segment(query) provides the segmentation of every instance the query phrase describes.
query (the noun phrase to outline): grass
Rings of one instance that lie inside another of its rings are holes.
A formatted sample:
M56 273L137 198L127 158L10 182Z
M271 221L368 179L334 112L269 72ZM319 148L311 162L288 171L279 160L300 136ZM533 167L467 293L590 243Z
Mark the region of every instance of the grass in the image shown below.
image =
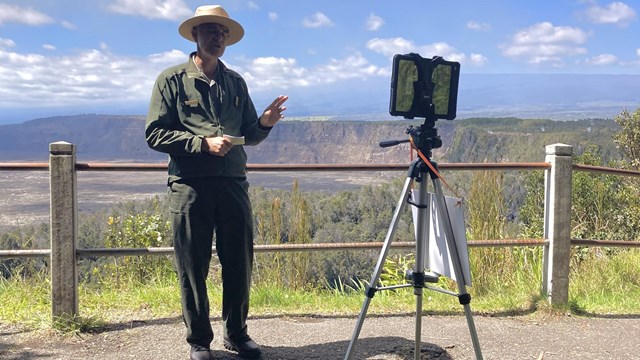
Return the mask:
M591 258L576 266L570 277L570 297L578 308L584 313L605 314L640 314L640 256L640 251L634 250L616 250L614 255L604 255L598 252Z
M42 328L51 327L51 318L50 280L42 274L39 274L32 278L24 279L17 277L11 278L10 280L0 279L0 303L3 304L0 308L0 321L12 323L21 323L30 328Z
M104 286L100 288L81 285L79 289L79 311L84 321L98 325L104 323L121 322L130 319L144 319L174 317L180 316L180 301L178 288L169 278L164 281L155 281L148 284L114 287ZM294 315L321 316L354 316L358 314L365 298L362 291L348 290L344 292L322 289L293 290L281 287L265 285L257 285L252 288L251 316L271 316ZM50 291L47 281L35 280L4 280L0 282L0 302L4 304L0 310L0 322L19 323L31 328L41 328L51 326L50 313ZM411 313L415 311L415 299L412 288L390 291L380 291L373 297L368 313L374 315ZM530 305L520 306L523 302L527 304L530 300L527 294L511 294L507 297L501 294L497 298L483 297L473 301L474 310L489 313L495 311L511 311L518 312L526 309ZM430 313L462 313L462 308L454 297L425 289L423 310ZM220 314L222 289L219 284L210 283L209 290L212 314Z
M160 277L145 284L134 282L121 282L117 285L107 284L101 286L81 284L79 288L79 318L51 320L50 282L45 274L41 273L33 277L25 279L17 278L0 280L0 322L18 324L33 329L55 329L65 332L78 333L108 323L181 316L179 292L175 278L171 276ZM639 316L640 309L640 252L636 250L625 250L603 256L597 256L584 260L573 268L571 276L569 303L561 312L568 311L578 315L623 315ZM251 297L251 316L357 316L365 299L362 286L349 287L344 284L340 289L312 288L301 290L293 290L280 286L261 283L254 285ZM493 277L491 283L468 289L473 298L471 308L475 314L500 315L524 315L541 311L553 310L539 292L539 282L531 280L531 274L515 274L503 271ZM367 315L402 314L415 313L415 298L412 287L391 291L379 291L371 301ZM425 289L423 297L423 311L432 314L463 314L463 308L453 296ZM215 316L221 312L221 287L217 281L211 281L209 288L211 303L211 313ZM444 286L453 289L452 284L444 281Z

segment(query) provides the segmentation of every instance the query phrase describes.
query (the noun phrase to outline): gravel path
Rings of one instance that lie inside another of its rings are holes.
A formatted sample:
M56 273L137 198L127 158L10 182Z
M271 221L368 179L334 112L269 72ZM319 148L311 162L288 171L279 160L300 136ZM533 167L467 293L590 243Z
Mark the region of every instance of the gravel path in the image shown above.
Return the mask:
M484 359L640 359L640 316L598 317L587 318L566 316L544 318L535 315L510 317L502 316L492 317L474 316ZM35 332L22 331L14 327L0 324L0 359L12 360L27 359L188 359L188 347L184 341L184 328L179 318L138 321L108 325L99 332L77 336L63 336L41 331ZM251 318L248 324L251 336L263 346L264 360L343 359L357 319L350 318L274 317L270 318ZM394 316L366 317L353 359L381 359L404 360L414 359L415 318L411 316ZM424 316L423 322L421 359L476 359L464 316ZM232 353L224 350L220 338L215 338L212 348L216 359L240 359ZM220 334L219 319L213 319L215 334Z

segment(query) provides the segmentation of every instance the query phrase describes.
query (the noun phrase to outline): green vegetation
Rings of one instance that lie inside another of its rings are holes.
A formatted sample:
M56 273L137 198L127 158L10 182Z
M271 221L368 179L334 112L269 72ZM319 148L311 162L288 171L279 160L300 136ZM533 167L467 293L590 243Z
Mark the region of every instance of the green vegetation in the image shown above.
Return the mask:
M84 258L79 263L80 319L52 323L50 319L50 288L47 259L13 259L0 261L0 321L19 323L35 328L52 326L67 332L80 332L104 323L133 318L180 317L180 301L171 256ZM257 245L267 245L343 242L372 242L383 241L404 180L399 178L386 184L330 194L319 192L302 192L297 183L288 191L251 188ZM364 301L363 293L380 252L372 250L258 253L256 257L251 315L297 314L355 315ZM541 238L543 229L543 171L498 171L444 174L455 191L464 198L468 240ZM473 282L469 291L473 298L472 307L475 312L494 314L525 314L545 307L546 299L541 297L542 249L538 247L502 247L498 248L470 248L469 253ZM640 249L574 247L571 265L570 309L579 314L637 314L640 310ZM636 179L583 172L576 172L573 185L572 238L639 241L640 236L640 188ZM156 197L144 202L120 204L106 211L81 216L79 228L80 247L144 247L171 246L166 200ZM611 145L601 146L596 141L581 148L575 162L581 164L637 168L639 152L624 143L633 140L640 115L622 113L616 121L621 127L610 136L623 149L623 154L613 154ZM479 127L466 126L453 135L460 146L473 144L476 150L483 145L490 152L493 139L501 140L500 131L510 131L506 119L487 119L473 122ZM28 249L47 248L47 225L18 228L0 235L0 249ZM370 314L415 312L415 299L411 288L379 292L371 303ZM380 280L385 285L402 283L405 269L413 268L413 251L392 250ZM463 309L454 297L425 290L424 310L431 313L461 313ZM220 266L213 261L210 291L212 314L220 313ZM400 219L394 241L414 241L411 214L408 210ZM520 126L533 129L542 127L575 132L574 124L549 122L542 120L522 120ZM612 128L594 120L591 133ZM452 290L456 289L452 281L442 278L439 285ZM472 150L451 148L455 157ZM476 155L480 161L494 161L493 156ZM479 128L492 124L492 134ZM517 155L508 161L526 160Z
M530 161L539 162L543 160L545 146L557 143L572 144L575 155L580 155L589 147L595 147L602 158L606 161L620 159L621 155L615 144L611 140L614 135L620 131L620 125L613 121L604 119L598 119L575 121L556 121L537 119L522 119L508 118L478 119L464 119L457 123L446 156L447 162L513 162Z
M626 158L626 162L631 168L636 169L640 168L640 107L632 113L625 110L615 118L615 121L621 128L621 130L613 136L615 142L622 151Z

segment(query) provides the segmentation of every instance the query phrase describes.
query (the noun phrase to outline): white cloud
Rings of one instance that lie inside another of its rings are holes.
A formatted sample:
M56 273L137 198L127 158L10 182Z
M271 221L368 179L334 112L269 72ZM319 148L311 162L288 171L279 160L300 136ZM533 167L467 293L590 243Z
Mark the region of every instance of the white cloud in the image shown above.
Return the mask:
M295 86L307 86L308 84L305 78L307 74L307 70L298 66L295 59L289 58L262 57L245 61L233 68L242 73L252 89L271 88L282 88L286 89Z
M520 31L513 36L510 44L500 45L503 55L514 59L523 60L531 64L551 63L556 66L563 66L564 62L563 57L577 55L586 53L586 49L577 45L585 43L589 35L584 31L578 28L563 26L555 26L548 22L542 22Z
M491 25L487 23L479 23L475 21L470 21L465 25L470 29L476 31L480 31L485 32L490 30L491 29Z
M334 23L324 14L320 12L318 12L309 17L305 18L303 21L303 26L305 27L312 28L329 27L334 25Z
M418 52L417 46L416 46L409 40L402 38L399 37L395 38L385 38L387 39L376 38L369 40L367 44L367 48L375 52L380 53L386 56L391 57L396 54L401 53Z
M397 38L389 38L385 39L375 38L370 40L367 44L367 48L375 52L391 57L396 54L417 53L424 57L442 56L445 60L464 62L466 54L458 52L455 48L444 42L438 42L427 45L415 45L412 41L399 37Z
M0 38L0 49L5 48L16 46L14 41L10 39ZM640 49L639 50L640 52Z
M602 66L615 64L619 62L619 60L615 55L609 54L602 54L590 58L585 60L584 63L590 65Z
M272 22L273 22L277 21L279 17L278 13L274 12L269 12L268 15L269 20Z
M307 87L331 83L351 79L364 79L377 76L389 76L388 71L372 64L358 52L343 59L331 59L329 63L312 68L305 68L298 65L296 59L288 58L265 57L242 61L232 67L241 72L252 90L257 91L279 89L288 89L298 87Z
M628 26L630 22L634 20L636 16L635 12L631 7L624 3L620 2L612 2L605 7L601 7L594 4L585 11L585 14L588 20L597 24L615 24L622 27Z
M472 53L470 56L470 61L471 65L478 66L483 66L487 64L488 62L488 60L484 55L480 54Z
M50 44L44 44L42 45L43 49L48 50L52 50L50 51L56 50L56 47L54 45Z
M141 16L152 19L179 20L182 20L193 15L193 11L189 9L183 0L117 0L109 6L110 10L116 13L127 15Z
M329 83L341 80L356 78L364 79L373 76L383 76L387 74L387 70L372 64L365 58L360 53L356 53L343 59L331 59L329 63L314 69L314 73L322 82ZM325 74L329 75L325 78Z
M258 10L260 9L259 5L255 2L253 1L249 1L247 5L248 5L249 9L254 10Z
M0 24L8 23L10 22L21 23L29 25L43 25L55 22L52 18L45 14L35 10L14 5L4 4L0 4Z
M371 31L375 31L379 30L382 25L384 24L384 20L380 17L376 15L372 12L367 19L366 25L365 25L367 30Z
M87 107L98 106L106 104L124 104L128 102L142 103L148 100L154 80L160 71L169 66L185 61L189 55L177 50L145 57L128 57L115 55L107 51L95 49L84 50L76 54L63 56L45 56L37 54L23 54L4 50L0 46L0 95L0 108L21 108L25 103L14 99L39 99L29 106L42 108L55 107L68 107L81 105ZM59 71L50 71L55 68Z
M640 56L640 48L636 49L636 54L639 58Z
M588 39L588 34L579 28L574 28L567 26L553 26L553 24L549 22L541 22L517 33L513 38L513 42L516 44L528 45L526 44L555 43L583 43Z
M76 25L68 21L62 21L61 24L63 27L68 29L72 30L76 29Z
M29 104L34 108L73 108L82 107L87 109L118 105L144 106L148 101L153 83L160 72L170 66L184 62L189 56L181 50L175 50L144 56L123 56L112 53L107 44L101 43L97 48L84 50L70 55L57 56L12 52L7 49L14 45L11 40L0 38L0 95L0 108L13 109L24 107L24 101L16 102L15 99L39 99L33 104ZM355 53L343 58L333 59L314 67L302 67L294 58L263 57L252 59L227 59L226 63L244 76L252 91L272 91L329 84L350 79L366 79L390 75L388 70L373 64L360 53Z
M173 65L178 64L184 62L187 56L183 51L173 49L173 50L161 53L152 54L147 57L150 63L154 64L153 68L160 70L164 69L164 67ZM154 74L154 79L158 74Z

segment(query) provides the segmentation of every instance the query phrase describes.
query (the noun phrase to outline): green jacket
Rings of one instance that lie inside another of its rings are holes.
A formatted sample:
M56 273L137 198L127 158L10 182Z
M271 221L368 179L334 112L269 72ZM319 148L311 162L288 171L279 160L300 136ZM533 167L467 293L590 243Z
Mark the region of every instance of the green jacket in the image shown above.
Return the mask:
M256 145L266 138L270 129L261 126L253 103L249 95L245 81L242 77L219 62L216 79L219 89L212 88L206 78L198 69L191 58L192 54L187 62L164 70L158 77L153 88L145 129L146 140L150 148L170 155L168 170L169 182L185 178L214 176L239 177L246 177L246 154L242 146L236 145L223 157L201 152L201 146L204 137L228 135L245 136L245 145ZM215 111L214 104L218 100L220 104L219 113Z

